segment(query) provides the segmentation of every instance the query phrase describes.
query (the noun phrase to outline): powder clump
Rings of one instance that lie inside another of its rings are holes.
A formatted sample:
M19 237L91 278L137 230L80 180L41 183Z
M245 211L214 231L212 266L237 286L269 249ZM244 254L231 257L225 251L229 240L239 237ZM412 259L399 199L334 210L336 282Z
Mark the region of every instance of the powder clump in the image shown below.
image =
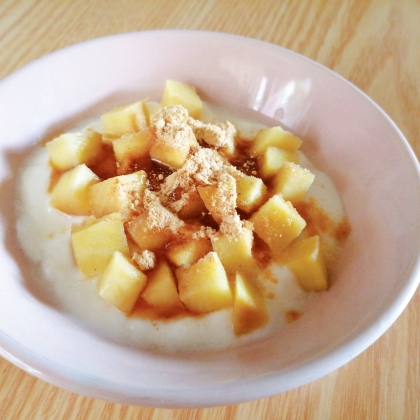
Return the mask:
M230 163L224 153L218 153L224 150L228 151L233 149L237 129L229 122L219 123L204 123L188 116L188 111L180 105L169 107L162 107L150 115L150 123L155 137L151 152L163 144L185 154L185 159L178 167L172 166L173 172L162 179L159 186L155 191L145 190L141 201L140 210L147 213L146 225L148 229L170 230L175 234L185 223L178 215L187 204L193 199L199 199L199 187L215 186L212 198L211 210L207 209L218 225L218 230L204 225L196 234L197 237L212 237L216 235L225 236L233 239L239 236L244 228L244 224L236 210L236 180L244 175Z
M234 142L236 134L236 127L228 121L217 123L206 123L192 118L188 118L187 122L192 128L198 142L203 142L218 149L221 148L226 148L230 151L234 151Z
M135 252L132 257L133 260L137 265L140 270L145 271L154 268L155 264L156 264L157 258L154 252L148 250L144 250L140 252Z

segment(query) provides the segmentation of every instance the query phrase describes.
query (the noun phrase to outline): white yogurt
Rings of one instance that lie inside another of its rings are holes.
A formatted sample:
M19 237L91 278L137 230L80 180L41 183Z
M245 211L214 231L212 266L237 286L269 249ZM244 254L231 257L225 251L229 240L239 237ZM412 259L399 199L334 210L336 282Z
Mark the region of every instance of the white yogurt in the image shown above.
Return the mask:
M49 157L45 147L38 147L31 155L21 173L19 190L17 232L22 248L31 260L40 265L46 279L53 290L58 308L74 317L86 327L90 328L103 335L130 345L140 346L146 349L158 349L162 351L203 350L224 348L246 342L271 333L286 323L286 312L290 310L302 311L309 294L302 290L291 272L282 267L271 267L278 282L265 281L267 293L275 297L266 301L271 320L266 326L253 333L240 337L234 336L230 310L223 310L199 317L188 317L167 321L151 320L128 317L111 306L96 293L96 279L85 280L75 265L72 254L70 242L71 225L83 218L67 215L49 206L48 188L50 181L51 169L48 163ZM308 160L303 157L301 165L309 167L317 175L308 195L314 197L337 221L344 215L338 194L329 178L321 172L314 169ZM246 123L242 129L252 134L260 125ZM241 121L235 118L234 122L241 127Z

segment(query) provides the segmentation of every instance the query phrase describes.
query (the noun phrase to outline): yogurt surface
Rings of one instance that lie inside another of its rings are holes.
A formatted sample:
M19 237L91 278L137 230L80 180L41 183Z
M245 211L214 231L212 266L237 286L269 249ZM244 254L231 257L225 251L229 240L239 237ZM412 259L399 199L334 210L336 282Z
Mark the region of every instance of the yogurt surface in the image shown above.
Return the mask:
M96 291L96 278L85 279L75 265L70 244L71 224L82 221L83 217L67 215L51 207L49 203L49 188L52 169L49 164L49 157L46 147L39 146L29 156L20 176L19 189L19 199L17 205L17 234L23 250L34 263L39 265L44 276L51 288L58 309L67 313L85 326L104 336L127 344L166 352L220 349L257 339L273 332L290 321L290 314L303 312L310 294L301 288L294 276L288 269L272 265L261 273L264 278L266 302L270 320L267 325L250 334L238 337L233 332L231 314L231 310L222 310L202 316L188 316L166 320L157 319L153 320L127 316L108 304ZM315 174L315 180L307 194L305 200L314 199L323 210L334 220L338 221L344 217L344 212L337 192L332 181L325 173L314 168L306 157L301 153L301 166L306 167ZM263 126L259 123L251 122L207 108L204 119L209 119L216 115L218 120L223 116L234 124L244 137L251 137ZM331 249L339 247L335 239L327 236L323 239L329 242ZM97 121L89 122L88 126L97 126Z

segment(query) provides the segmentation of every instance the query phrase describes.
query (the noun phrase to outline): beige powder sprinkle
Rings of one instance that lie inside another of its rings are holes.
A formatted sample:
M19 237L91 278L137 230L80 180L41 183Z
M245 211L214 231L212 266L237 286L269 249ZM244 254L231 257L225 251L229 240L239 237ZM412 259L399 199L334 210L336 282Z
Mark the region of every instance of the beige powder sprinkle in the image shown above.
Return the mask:
M175 148L188 148L188 153L184 164L165 179L158 192L145 191L142 205L148 216L146 221L148 228L169 229L175 233L185 223L175 215L188 203L191 195L197 192L197 187L215 185L216 187L210 212L219 225L219 231L203 226L196 234L197 237L209 237L219 235L234 238L241 233L246 222L242 222L236 210L236 180L244 175L231 164L215 149L234 149L235 128L230 122L222 123L206 124L189 117L186 109L180 106L162 108L151 115L151 125L156 134L155 144L166 142ZM200 147L197 140L207 143L210 147Z
M220 225L226 217L234 215L236 212L236 199L237 195L236 188L236 183L234 178L228 174L224 173L218 175L219 176L217 180L215 193L212 195L212 199L210 212L213 217Z
M178 105L171 107L165 107L161 108L151 115L151 126L154 131L156 136L153 147L159 147L162 143L170 146L187 154L191 146L197 144L192 128L188 125L186 123L188 116L188 111L183 107Z
M148 216L146 220L146 226L150 229L154 228L163 229L168 229L175 233L177 232L179 228L186 224L170 211L163 206L160 201L158 196L157 196L152 192L145 189L143 199L143 207L147 212Z
M200 239L204 238L209 237L209 238L217 232L213 229L209 227L203 226L201 226L200 229L193 233L192 236L193 239Z
M188 158L183 166L175 172L168 176L162 186L160 191L160 195L162 199L171 195L176 190L183 191L179 200L169 204L169 207L174 211L178 212L188 201L190 194L195 191L198 186L205 186L217 182L218 178L221 173L228 173L236 178L242 175L237 169L223 158L219 154L216 150L204 148L193 148Z
M227 148L230 150L234 150L234 141L236 133L236 129L230 122L214 123L204 123L198 120L192 118L188 118L187 122L192 128L197 140L208 144L216 148Z
M239 216L236 210L236 202L237 196L235 179L230 175L226 173L221 173L218 178L217 189L212 200L212 206L215 212L213 216L219 223L219 229L221 234L230 238L238 236L242 232L243 226Z
M152 113L150 117L150 122L151 126L163 127L166 125L177 125L186 124L188 117L188 112L182 105L176 105L171 107L163 107Z
M132 257L133 261L137 264L138 268L143 271L151 269L155 266L157 260L156 256L153 252L148 250L144 250L139 253L134 253Z

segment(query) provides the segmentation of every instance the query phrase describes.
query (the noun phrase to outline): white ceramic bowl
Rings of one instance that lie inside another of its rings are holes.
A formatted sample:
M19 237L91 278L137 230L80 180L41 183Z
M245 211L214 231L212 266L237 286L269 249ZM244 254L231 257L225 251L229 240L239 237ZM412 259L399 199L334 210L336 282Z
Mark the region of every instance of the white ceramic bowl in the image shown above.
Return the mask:
M153 31L119 35L87 42L53 53L21 69L0 83L0 162L1 220L0 271L2 275L0 299L0 344L2 356L38 377L75 392L120 403L167 407L192 407L231 404L276 394L312 381L343 365L368 347L396 320L416 290L419 280L420 226L420 180L418 163L407 142L394 124L368 97L342 78L322 66L294 53L263 42L224 34L184 31ZM278 120L304 138L312 159L333 178L341 194L352 229L346 244L333 287L313 302L301 318L260 342L223 351L166 356L115 343L95 334L47 304L30 265L18 248L14 229L13 202L16 175L28 149L56 127L67 125L87 116L95 116L112 106L147 96L158 99L167 77L193 84L206 96L253 109Z

